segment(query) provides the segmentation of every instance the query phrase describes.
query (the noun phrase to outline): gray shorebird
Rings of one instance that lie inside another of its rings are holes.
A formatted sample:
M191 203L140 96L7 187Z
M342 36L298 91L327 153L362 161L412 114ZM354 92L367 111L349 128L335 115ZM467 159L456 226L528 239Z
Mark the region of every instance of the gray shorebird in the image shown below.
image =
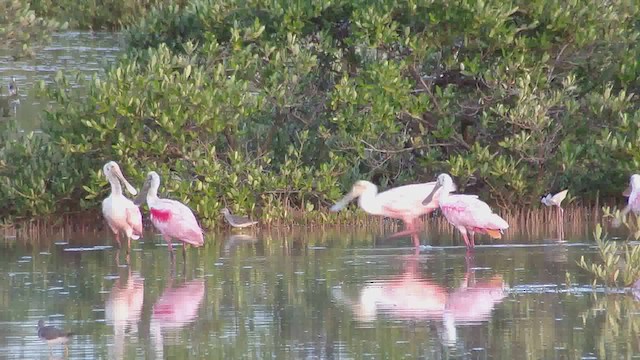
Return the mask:
M232 227L241 228L252 226L258 223L258 221L252 221L247 217L235 215L231 214L227 208L223 208L221 211L227 221Z
M47 342L50 352L51 350L51 346L55 344L64 344L65 348L65 353L68 353L68 346L67 344L73 334L72 332L66 332L53 326L44 326L44 320L40 319L38 323L38 337L43 340Z

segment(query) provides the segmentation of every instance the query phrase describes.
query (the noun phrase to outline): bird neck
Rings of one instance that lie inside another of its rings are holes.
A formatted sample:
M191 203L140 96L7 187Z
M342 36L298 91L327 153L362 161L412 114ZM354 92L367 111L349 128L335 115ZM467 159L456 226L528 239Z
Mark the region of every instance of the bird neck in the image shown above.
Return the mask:
M156 184L152 183L147 193L147 202L150 206L151 205L156 201L158 200L158 196L157 194L159 186L159 184Z
M439 202L445 201L449 199L450 195L450 194L453 190L453 186L450 184L445 184L441 187L440 192L438 199Z
M380 214L382 211L381 205L376 202L377 188L378 187L372 186L368 188L359 196L358 203L361 209L368 213L373 214Z
M117 196L122 196L123 193L121 184L119 180L114 176L111 174L108 178L111 187L111 191L112 195Z

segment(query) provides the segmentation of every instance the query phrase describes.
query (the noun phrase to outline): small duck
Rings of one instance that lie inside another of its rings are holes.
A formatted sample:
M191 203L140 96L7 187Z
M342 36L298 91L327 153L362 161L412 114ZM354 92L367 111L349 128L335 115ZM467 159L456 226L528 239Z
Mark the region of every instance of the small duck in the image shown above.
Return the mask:
M221 211L227 221L232 227L241 228L252 226L258 223L258 221L252 221L247 217L235 215L231 214L227 208L223 208Z
M55 344L65 344L65 353L68 353L68 343L72 335L75 335L71 332L66 332L53 326L44 326L44 320L40 319L38 323L38 337L43 340L47 342L50 352L51 350L51 346Z

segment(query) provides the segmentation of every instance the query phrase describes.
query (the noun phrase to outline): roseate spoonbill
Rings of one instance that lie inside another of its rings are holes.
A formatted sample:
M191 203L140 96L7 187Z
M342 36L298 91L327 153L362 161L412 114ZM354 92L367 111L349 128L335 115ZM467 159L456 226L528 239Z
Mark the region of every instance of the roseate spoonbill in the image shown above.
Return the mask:
M487 234L493 238L501 238L502 231L509 227L506 221L492 211L488 204L478 199L477 195L449 194L455 187L451 176L447 174L440 174L437 179L433 192L424 199L423 204L428 204L433 201L434 197L438 199L440 207L447 220L461 232L466 243L467 249L473 248L475 244L474 236L476 232ZM436 196L435 194L438 189L442 191Z
M185 246L188 244L198 247L204 244L203 232L190 208L178 201L169 199L162 199L158 197L157 193L160 183L160 176L154 171L149 172L140 195L136 198L135 203L140 204L145 200L144 194L146 194L146 202L149 204L151 219L156 229L160 231L169 248L170 253L173 255L173 250L171 240L176 239L183 242L183 256L186 256Z
M421 199L432 193L435 187L435 182L405 185L387 190L383 192L379 193L376 185L368 181L362 180L358 180L353 186L350 192L339 201L331 207L331 211L338 211L345 207L352 200L359 197L358 204L361 209L370 214L383 216L403 220L406 226L407 232L414 233L417 231L417 227L416 220L421 216L430 213L438 208L437 196L433 201L424 204ZM417 236L413 237L415 246L419 247L419 240Z
M221 211L227 221L232 227L241 228L252 226L258 223L258 221L253 221L248 218L243 216L233 215L227 208L223 208Z
M630 211L633 211L637 217L640 212L640 174L633 174L630 178L630 182L628 187L623 191L623 196L628 197L628 203L622 211L619 218L614 219L613 224L614 228L620 226L621 220L625 218Z
M124 177L117 163L113 161L108 161L103 168L103 172L111 186L111 193L102 203L102 213L115 236L119 249L120 247L120 233L124 231L128 242L127 255L131 246L131 239L136 240L142 237L143 229L141 212L134 202L124 196L120 181L124 184L130 194L136 195L137 191L133 187Z
M43 340L46 341L50 351L51 351L51 346L55 344L64 344L65 348L65 353L68 353L68 343L72 335L75 335L71 332L66 332L53 326L44 326L44 320L40 319L38 323L38 337Z

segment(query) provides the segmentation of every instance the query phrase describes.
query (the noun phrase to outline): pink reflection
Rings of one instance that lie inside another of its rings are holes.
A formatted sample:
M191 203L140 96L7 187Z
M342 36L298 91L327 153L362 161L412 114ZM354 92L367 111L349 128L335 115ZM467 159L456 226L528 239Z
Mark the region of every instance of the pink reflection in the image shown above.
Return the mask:
M205 283L204 279L196 279L174 287L170 284L165 290L153 306L150 324L151 334L156 345L156 351L158 355L162 355L163 347L163 333L173 332L177 333L179 329L193 322L197 319L198 311L205 294Z
M357 320L361 322L372 322L380 316L385 316L397 320L428 320L441 322L445 332L443 338L446 343L456 342L456 331L455 326L481 322L489 320L494 307L506 297L504 281L499 274L487 280L476 281L472 264L472 259L467 258L467 270L461 286L449 293L445 288L432 281L423 279L416 270L418 264L415 257L410 257L405 266L405 270L403 274L395 278L366 285L360 290L358 300L354 301L349 299L338 289L334 289L333 294L337 301L351 308Z
M155 321L163 328L179 328L189 323L193 322L196 318L199 307L204 297L205 291L205 286L204 279L196 279L176 287L170 287L165 290L153 307L151 321Z
M129 267L128 275L126 278L120 277L115 283L105 303L105 321L114 328L114 342L113 346L109 347L110 358L122 359L124 354L124 338L128 329L130 334L137 334L138 330L138 323L141 317L144 297L144 279L137 273L132 273Z

